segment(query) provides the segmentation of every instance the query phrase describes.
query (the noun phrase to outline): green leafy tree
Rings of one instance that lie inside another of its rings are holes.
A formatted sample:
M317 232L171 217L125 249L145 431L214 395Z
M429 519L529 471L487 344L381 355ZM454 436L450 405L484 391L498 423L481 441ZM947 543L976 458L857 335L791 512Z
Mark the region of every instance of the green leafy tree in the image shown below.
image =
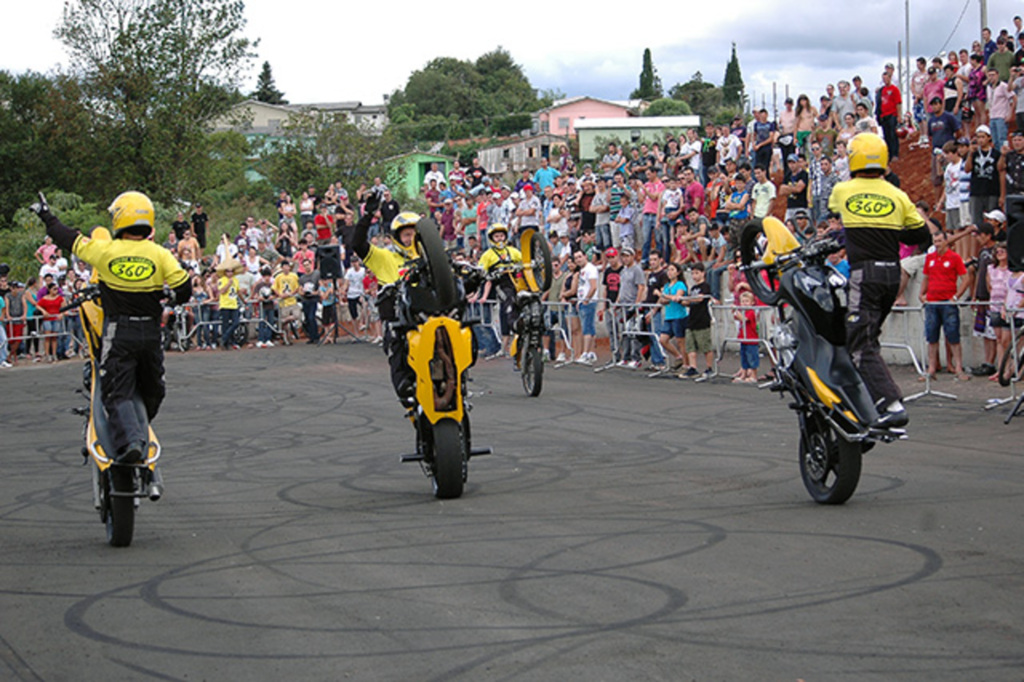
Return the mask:
M206 132L212 120L226 113L237 98L238 87L253 55L254 44L241 35L245 25L244 3L240 0L69 0L55 33L70 53L74 75L81 80L86 95L84 102L95 122L92 140L98 150L96 170L106 195L131 187L142 189L158 199L196 196L208 184L211 163Z
M540 105L535 92L521 68L502 47L481 56L474 62L445 57L433 59L422 69L412 73L403 89L395 91L389 99L389 117L392 127L408 143L483 135L503 134L510 129L521 130L522 117L537 109Z
M288 104L288 100L284 99L284 93L277 89L272 73L271 67L269 61L264 61L261 72L257 80L257 86L251 97L258 101L273 104Z
M668 116L691 115L692 111L689 105L684 101L676 99L666 98L662 98L654 101L643 112L642 116Z
M723 85L722 89L723 93L722 101L725 106L740 109L744 103L744 86L739 63L736 52L736 44L732 42L732 50L731 57L726 67Z
M321 188L340 179L352 190L363 182L369 183L376 176L384 176L387 164L383 161L405 149L393 133L386 132L382 135L373 134L348 121L346 115L309 111L293 114L283 128L288 139L286 143L266 154L259 169L275 187L298 189L309 183Z
M699 115L703 120L712 120L722 105L723 97L722 89L711 83L704 81L701 72L697 71L688 82L673 86L670 90L670 97L686 103L690 108L693 114Z
M653 61L650 49L646 47L643 54L642 70L639 77L639 87L632 92L630 96L631 99L641 99L649 101L661 98L663 94L661 81L657 74Z

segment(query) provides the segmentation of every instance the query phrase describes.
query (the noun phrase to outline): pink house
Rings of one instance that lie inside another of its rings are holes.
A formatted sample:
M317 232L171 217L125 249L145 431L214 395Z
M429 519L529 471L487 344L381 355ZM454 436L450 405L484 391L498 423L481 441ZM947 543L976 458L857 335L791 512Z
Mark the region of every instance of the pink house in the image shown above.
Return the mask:
M534 120L538 123L534 132L563 136L575 136L575 122L580 119L593 118L627 118L636 115L636 109L632 102L615 102L587 96L580 96L557 101L551 106L534 113Z

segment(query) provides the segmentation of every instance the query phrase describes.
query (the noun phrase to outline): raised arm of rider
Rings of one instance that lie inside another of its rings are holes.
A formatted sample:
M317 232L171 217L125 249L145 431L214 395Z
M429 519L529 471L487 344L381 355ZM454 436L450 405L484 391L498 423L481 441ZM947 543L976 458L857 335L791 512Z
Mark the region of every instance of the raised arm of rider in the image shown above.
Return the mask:
M375 192L369 192L364 205L364 213L356 225L352 239L352 249L361 259L365 259L368 254L370 249L370 245L368 237L369 230L374 214L379 207L379 198Z

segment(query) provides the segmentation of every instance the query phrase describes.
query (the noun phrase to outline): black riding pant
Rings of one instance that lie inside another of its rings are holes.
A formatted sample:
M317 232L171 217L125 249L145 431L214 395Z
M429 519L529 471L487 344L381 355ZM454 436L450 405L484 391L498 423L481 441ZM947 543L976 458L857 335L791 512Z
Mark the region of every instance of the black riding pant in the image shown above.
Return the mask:
M383 347L388 358L390 369L391 379L397 396L401 399L413 396L415 392L416 380L415 373L408 363L408 343L405 331L395 329L390 323L384 322Z
M105 319L102 352L100 361L101 399L107 414L115 453L119 453L128 444L137 441L148 441L148 430L136 411L134 404L136 391L143 402L149 421L155 417L165 395L163 353L159 318L115 316Z
M853 265L849 281L847 328L847 347L854 364L864 381L873 400L884 399L884 406L903 397L900 389L893 379L881 355L880 336L881 328L893 305L899 290L901 271L898 262L882 262L869 261Z

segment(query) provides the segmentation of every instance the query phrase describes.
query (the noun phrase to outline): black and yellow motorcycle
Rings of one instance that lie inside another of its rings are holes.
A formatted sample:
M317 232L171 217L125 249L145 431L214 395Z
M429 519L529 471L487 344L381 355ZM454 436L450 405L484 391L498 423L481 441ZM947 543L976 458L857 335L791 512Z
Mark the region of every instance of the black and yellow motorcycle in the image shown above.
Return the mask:
M102 375L100 368L102 348L103 310L99 287L95 280L79 292L62 310L80 307L80 316L89 355L83 370L83 385L89 401L89 406L75 411L85 417L82 455L90 461L93 486L93 502L105 526L109 544L116 547L125 547L131 544L134 532L135 513L142 498L158 501L163 493L163 483L157 463L161 455L161 445L149 422L144 404L137 394L134 399L134 407L148 433L148 446L142 460L131 465L114 462L114 449L106 413L101 400ZM97 227L91 232L90 239L110 239L110 234L105 228Z
M385 295L393 296L394 318L392 329L407 336L407 363L415 373L415 393L407 415L416 430L416 452L401 457L402 462L419 461L425 474L431 479L435 496L441 500L461 497L468 474L468 464L471 457L491 453L490 448L472 448L467 385L468 371L476 361L472 336L472 322L466 319L465 295L460 287L434 221L424 218L415 227L419 258L408 263L402 276Z
M846 278L827 264L828 256L843 248L837 240L828 236L802 245L781 221L771 217L748 223L740 235L742 270L755 296L777 310L778 321L771 332L768 345L775 375L769 389L792 396L789 406L798 413L800 429L800 471L806 489L818 504L842 504L852 496L859 482L862 466L862 454L879 442L890 442L906 437L903 429L871 427L879 415L859 372L855 368L846 347Z

